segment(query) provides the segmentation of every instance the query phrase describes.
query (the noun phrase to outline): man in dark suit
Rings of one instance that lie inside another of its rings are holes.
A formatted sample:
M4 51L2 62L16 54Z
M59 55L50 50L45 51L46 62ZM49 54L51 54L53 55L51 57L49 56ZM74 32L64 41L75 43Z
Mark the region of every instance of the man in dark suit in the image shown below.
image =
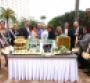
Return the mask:
M26 38L30 37L29 36L30 34L31 36L30 25L28 20L25 21L24 22L24 27L19 29L18 32L18 36L24 36Z
M69 29L68 34L70 36L71 40L71 49L75 47L77 45L79 34L80 36L80 31L81 31L79 27L79 22L78 21L74 21L73 23L73 27L75 28Z

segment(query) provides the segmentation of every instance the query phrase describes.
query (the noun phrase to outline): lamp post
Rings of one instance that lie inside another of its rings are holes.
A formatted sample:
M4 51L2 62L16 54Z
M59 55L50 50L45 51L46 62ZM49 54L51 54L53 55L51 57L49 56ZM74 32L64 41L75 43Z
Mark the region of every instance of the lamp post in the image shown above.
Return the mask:
M79 21L79 4L80 0L76 0L75 9L75 20Z

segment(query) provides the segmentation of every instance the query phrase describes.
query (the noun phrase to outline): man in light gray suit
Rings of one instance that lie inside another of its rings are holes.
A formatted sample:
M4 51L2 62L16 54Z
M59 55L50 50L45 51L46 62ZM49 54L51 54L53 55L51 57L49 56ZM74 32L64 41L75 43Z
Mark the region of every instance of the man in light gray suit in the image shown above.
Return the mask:
M88 46L90 42L90 33L86 34L85 34L82 40L79 40L79 44L81 51L87 51Z
M86 52L89 44L90 42L90 33L86 33L88 32L86 28L83 28L83 38L82 36L81 40L78 41L78 45L80 48L81 53L82 52L85 51Z
M80 55L78 57L79 64L79 68L90 68L89 64L90 66L90 60L87 60L81 56L82 52L87 52L88 53L89 53L90 55L90 47L88 51L88 52L87 51L88 46L90 43L90 33L88 33L88 30L85 26L83 29L83 34L79 36L78 46L80 49Z

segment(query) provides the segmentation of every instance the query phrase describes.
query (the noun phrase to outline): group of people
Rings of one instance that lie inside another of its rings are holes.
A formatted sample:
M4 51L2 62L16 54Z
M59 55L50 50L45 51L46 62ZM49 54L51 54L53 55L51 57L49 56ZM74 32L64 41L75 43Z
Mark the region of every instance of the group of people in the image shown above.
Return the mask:
M51 26L52 25L42 26L39 22L39 24L31 26L30 27L30 22L27 20L24 21L24 26L19 28L18 24L14 24L13 28L10 29L5 27L5 22L3 21L0 22L0 47L4 47L6 45L14 45L15 36L24 36L27 40L29 36L33 36L34 38L38 38L40 39L45 38L54 40L54 38L55 40L57 36L65 35L66 36L70 36L71 40L71 48L75 48L73 47L77 44L78 40L81 40L86 33L87 35L88 30L87 27L84 27L82 30L79 26L79 22L77 21L73 22L73 26L74 27L70 28L70 25L68 21L67 20L64 24L64 25L63 29L61 26L57 26L56 29Z
M64 25L63 29L61 26L57 26L56 28L51 26L51 25L44 26L40 24L40 23L36 25L30 26L30 22L27 20L24 21L24 25L23 27L19 27L17 23L15 24L14 25L12 28L6 28L5 24L6 25L4 21L0 21L0 48L3 48L8 46L11 45L13 46L14 44L15 36L22 36L26 38L27 39L30 37L28 36L33 36L35 38L41 39L45 38L44 39L46 38L51 40L55 40L57 36L62 36L60 35L69 36L71 40L70 45L71 43L71 49L75 47L77 45L78 45L82 48L80 49L85 49L85 45L87 46L88 43L90 43L90 33L88 37L87 33L88 35L88 29L85 25L85 27L81 29L79 26L79 22L78 21L74 21L73 23L73 27L71 28L69 23L67 20L64 24ZM6 66L7 64L7 56L4 56L6 60ZM85 41L82 40L85 39ZM86 44L84 43L87 42ZM83 46L84 44L84 48Z

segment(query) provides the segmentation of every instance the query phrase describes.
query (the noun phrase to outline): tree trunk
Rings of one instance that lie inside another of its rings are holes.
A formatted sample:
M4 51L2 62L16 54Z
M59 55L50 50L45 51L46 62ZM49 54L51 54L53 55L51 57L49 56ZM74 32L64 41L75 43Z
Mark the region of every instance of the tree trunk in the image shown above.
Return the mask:
M7 24L7 28L9 28L9 18L7 16L6 20Z

